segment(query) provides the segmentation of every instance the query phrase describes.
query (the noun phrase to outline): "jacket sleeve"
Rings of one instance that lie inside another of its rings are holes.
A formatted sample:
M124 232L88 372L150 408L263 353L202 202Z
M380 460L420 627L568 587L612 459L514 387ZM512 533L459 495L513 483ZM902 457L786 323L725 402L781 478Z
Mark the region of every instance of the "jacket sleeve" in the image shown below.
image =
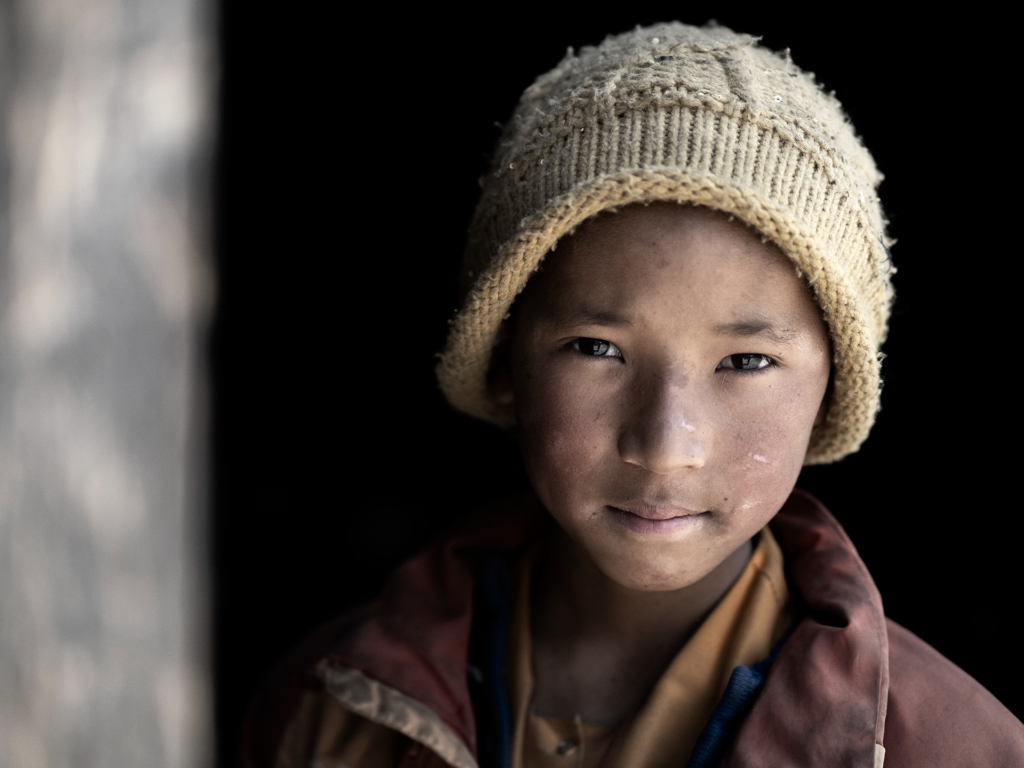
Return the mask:
M988 691L966 673L913 634L891 620L887 620L889 644L889 691L884 735L885 765L903 768L912 767L976 766L990 768L1017 768L1024 765L1024 725Z

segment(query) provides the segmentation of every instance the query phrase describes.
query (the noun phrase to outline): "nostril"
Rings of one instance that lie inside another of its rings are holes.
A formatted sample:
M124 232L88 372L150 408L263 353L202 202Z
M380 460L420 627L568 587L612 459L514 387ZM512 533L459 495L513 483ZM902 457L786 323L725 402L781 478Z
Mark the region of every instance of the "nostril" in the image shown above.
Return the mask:
M691 434L692 430L683 432L677 431L673 436L664 433L641 435L635 433L624 435L619 444L619 454L624 462L641 467L654 474L669 474L687 469L697 469L705 464L705 450L700 440Z

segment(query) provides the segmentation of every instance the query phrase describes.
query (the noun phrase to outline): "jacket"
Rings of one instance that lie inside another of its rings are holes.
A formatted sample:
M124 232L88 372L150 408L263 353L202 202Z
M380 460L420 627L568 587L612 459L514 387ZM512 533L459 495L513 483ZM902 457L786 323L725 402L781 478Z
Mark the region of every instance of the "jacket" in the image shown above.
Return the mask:
M906 629L885 618L879 592L846 533L821 503L797 489L769 525L785 556L787 581L798 606L797 621L770 656L752 667L738 667L691 755L688 768L778 766L850 766L863 767L1024 766L1024 725L976 681ZM245 768L329 765L330 748L317 734L323 730L324 701L369 729L367 739L390 735L394 765L469 768L507 765L509 749L508 709L501 674L511 594L505 563L543 532L547 517L535 499L510 500L469 521L459 532L432 545L395 571L378 601L350 612L317 632L280 666L250 709L243 735L241 765Z

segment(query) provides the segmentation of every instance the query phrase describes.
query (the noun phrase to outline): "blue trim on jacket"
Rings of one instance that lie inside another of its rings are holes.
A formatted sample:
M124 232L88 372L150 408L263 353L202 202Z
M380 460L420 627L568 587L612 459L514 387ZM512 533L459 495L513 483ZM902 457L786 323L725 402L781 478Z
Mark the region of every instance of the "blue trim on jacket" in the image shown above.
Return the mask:
M482 560L476 567L472 627L467 674L476 723L478 762L480 768L511 768L511 723L503 676L503 670L513 596L507 564L501 557L490 557Z
M740 726L753 705L776 656L799 622L798 618L791 625L772 649L769 656L751 667L739 666L734 668L725 692L700 735L687 764L687 768L713 768L721 763L728 748L733 742Z

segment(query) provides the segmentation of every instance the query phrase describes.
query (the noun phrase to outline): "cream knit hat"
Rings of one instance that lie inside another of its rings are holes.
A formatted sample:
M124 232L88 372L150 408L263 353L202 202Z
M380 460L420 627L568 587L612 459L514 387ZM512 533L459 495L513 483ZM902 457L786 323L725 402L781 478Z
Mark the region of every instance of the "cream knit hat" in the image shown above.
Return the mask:
M631 31L567 56L526 90L503 136L492 173L482 180L483 194L471 225L463 267L463 306L454 319L437 371L442 390L455 408L502 425L512 425L515 414L489 397L486 378L498 330L517 295L558 240L601 211L634 203L665 201L702 205L731 214L758 230L788 255L809 281L830 331L834 353L834 385L826 424L813 431L805 463L826 463L857 450L872 426L879 403L881 348L893 297L885 224L875 190L882 177L833 96L825 93L790 61L755 45L756 39L713 24L700 28L671 23Z

